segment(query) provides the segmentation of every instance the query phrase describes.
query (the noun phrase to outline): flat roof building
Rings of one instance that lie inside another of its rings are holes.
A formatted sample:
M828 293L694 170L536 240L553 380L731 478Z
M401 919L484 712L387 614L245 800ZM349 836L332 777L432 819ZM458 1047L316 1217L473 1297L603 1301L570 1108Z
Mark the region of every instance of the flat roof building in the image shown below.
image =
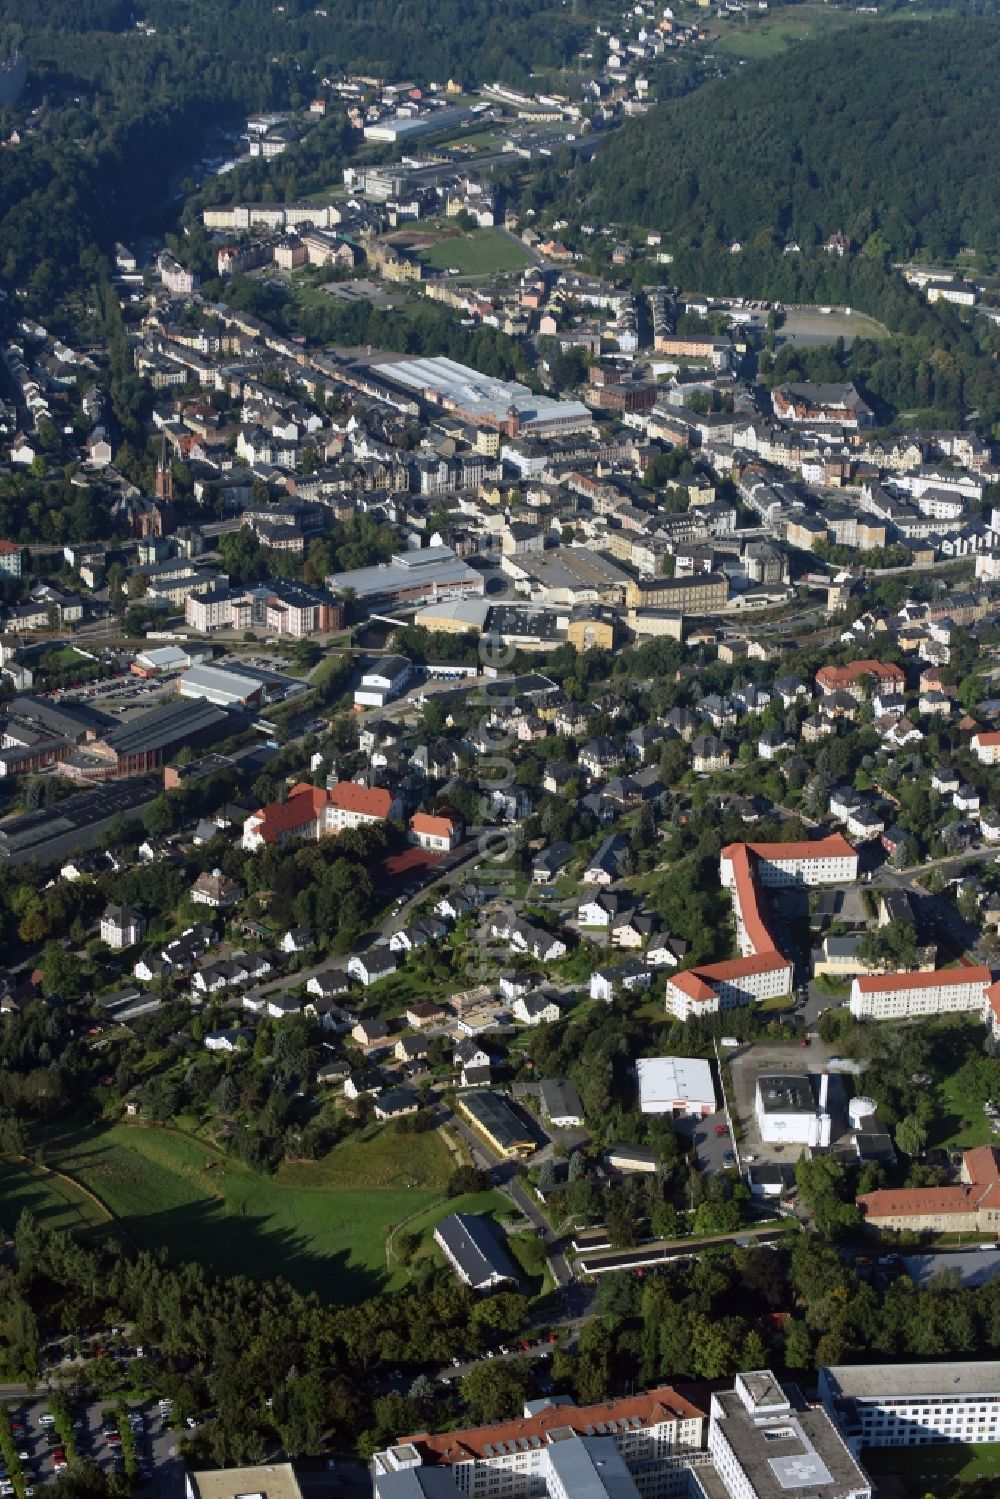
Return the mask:
M501 430L513 438L520 435L543 436L593 430L593 415L582 402L561 400L535 394L525 385L492 377L445 357L393 361L379 366L379 376L404 387L426 403L440 406L472 424Z
M704 1059L666 1056L653 1058L639 1058L636 1064L638 1076L640 1109L644 1114L663 1113L684 1117L705 1117L716 1112L717 1098L710 1063Z
M440 600L485 595L485 577L459 559L451 547L438 546L394 554L389 562L330 575L326 580L327 587L336 594L351 590L358 601L367 606L430 603Z
M758 1076L755 1090L755 1113L762 1142L770 1144L799 1144L813 1147L830 1145L831 1121L827 1106L828 1075L824 1073L820 1079L819 1104L815 1100L810 1077L806 1074L778 1073Z
M291 1463L282 1463L188 1473L185 1479L186 1499L252 1499L295 1499L302 1499L301 1491Z
M871 1499L872 1487L825 1409L809 1408L794 1385L784 1389L769 1369L737 1374L733 1390L714 1393L711 1398L708 1449L728 1494L744 1499L788 1499L789 1494L816 1499Z
M962 1442L972 1444L1000 1442L1000 1360L965 1360L951 1362L824 1366L819 1369L818 1390L825 1409L839 1427L852 1453L864 1447L898 1447Z

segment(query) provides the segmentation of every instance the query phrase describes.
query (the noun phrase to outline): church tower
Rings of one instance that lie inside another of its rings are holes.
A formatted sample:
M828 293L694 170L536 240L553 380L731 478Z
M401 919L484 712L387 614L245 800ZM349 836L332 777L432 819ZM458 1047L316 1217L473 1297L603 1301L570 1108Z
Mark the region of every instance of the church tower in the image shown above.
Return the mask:
M172 468L168 453L166 433L162 439L161 451L157 467L155 485L155 494L157 499L169 504L173 499L173 475Z

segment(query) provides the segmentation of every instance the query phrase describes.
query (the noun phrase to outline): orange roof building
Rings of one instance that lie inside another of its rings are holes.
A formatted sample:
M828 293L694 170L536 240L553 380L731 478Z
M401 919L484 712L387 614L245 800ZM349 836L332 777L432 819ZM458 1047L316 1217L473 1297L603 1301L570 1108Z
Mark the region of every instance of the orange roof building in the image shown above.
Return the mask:
M460 821L451 815L434 815L418 812L411 817L409 827L410 841L423 848L439 852L447 851L456 846L461 841L462 829Z
M923 972L906 972L860 975L853 980L849 1008L855 1019L899 1020L928 1015L971 1011L986 1018L986 1009L993 976L989 967L970 965Z
M963 1153L962 1185L919 1188L882 1188L857 1198L867 1221L874 1227L942 1232L953 1231L989 1232L1000 1235L1000 1151L992 1147L981 1147Z
M396 1448L412 1447L425 1465L446 1465L488 1463L491 1471L510 1466L521 1475L535 1453L541 1462L546 1447L568 1430L579 1436L610 1435L628 1461L638 1447L645 1451L652 1436L661 1451L701 1448L706 1417L704 1411L667 1385L639 1395L623 1397L592 1406L550 1405L532 1415L488 1425L432 1434L422 1433L397 1438ZM463 1493L474 1493L476 1485L462 1478Z
M667 983L667 1007L676 1018L682 1020L788 994L792 985L793 965L781 952L769 928L764 887L801 886L851 882L857 875L857 853L842 835L836 834L819 840L782 843L736 843L723 848L720 858L720 880L731 896L740 958L700 966L674 976Z
M260 809L244 822L242 842L244 848L252 850L265 845L276 846L294 837L314 841L321 835L323 817L327 799L327 791L307 783L298 783L291 789L283 802L272 803Z
M879 688L892 687L900 689L905 685L905 674L901 668L893 663L883 663L873 659L863 659L840 667L828 665L817 670L815 681L822 692L847 691L859 699L864 696L864 686L867 679Z

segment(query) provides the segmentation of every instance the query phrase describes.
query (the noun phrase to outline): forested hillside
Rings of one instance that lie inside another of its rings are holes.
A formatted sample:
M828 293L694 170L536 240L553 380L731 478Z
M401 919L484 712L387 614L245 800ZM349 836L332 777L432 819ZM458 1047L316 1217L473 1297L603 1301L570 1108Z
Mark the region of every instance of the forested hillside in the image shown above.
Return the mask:
M748 68L684 98L663 105L621 131L577 184L588 216L664 230L677 242L798 242L806 250L840 229L874 254L947 256L968 245L987 255L1000 250L1000 126L995 106L996 75L1000 64L1000 21L964 17L920 22L866 23Z

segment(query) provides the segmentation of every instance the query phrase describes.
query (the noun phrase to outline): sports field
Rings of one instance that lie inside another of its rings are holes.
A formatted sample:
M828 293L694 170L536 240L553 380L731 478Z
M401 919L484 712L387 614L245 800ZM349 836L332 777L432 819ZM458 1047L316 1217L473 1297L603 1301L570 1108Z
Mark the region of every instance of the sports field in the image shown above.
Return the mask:
M529 262L529 256L519 242L501 230L485 228L459 233L452 237L445 238L419 251L419 258L428 267L439 270L454 268L463 276L488 275L503 271L519 271Z
M175 1130L119 1125L104 1129L92 1127L48 1139L45 1160L89 1189L114 1217L123 1236L140 1248L164 1247L176 1260L196 1259L221 1272L285 1278L303 1290L315 1290L327 1300L355 1302L387 1286L385 1242L391 1226L429 1209L452 1211L457 1203L445 1203L443 1186L452 1165L438 1134L397 1136L391 1126L343 1141L322 1162L285 1165L271 1178L226 1157L202 1140ZM63 1202L31 1169L7 1165L9 1189L3 1192L0 1221L11 1230L22 1207L27 1205L54 1228L90 1228L102 1217L81 1193L77 1204Z

